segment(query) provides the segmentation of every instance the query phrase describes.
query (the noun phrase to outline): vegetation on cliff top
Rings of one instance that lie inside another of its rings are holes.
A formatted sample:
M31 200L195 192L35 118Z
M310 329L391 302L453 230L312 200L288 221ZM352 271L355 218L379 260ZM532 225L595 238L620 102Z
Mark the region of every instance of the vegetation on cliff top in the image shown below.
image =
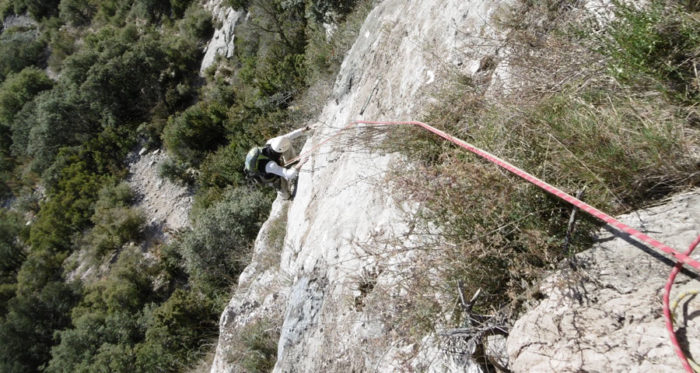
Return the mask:
M508 63L518 81L512 83L506 96L485 92L496 64L488 56L475 76L454 76L436 95L437 102L423 120L493 153L575 196L581 190L585 201L612 214L624 213L700 183L697 155L700 82L696 70L700 62L700 19L694 9L675 1L654 1L645 9L617 3L613 22L602 22L581 18L581 10L572 2L552 1L543 3L526 1L509 14L502 14L494 23L510 33L502 47L512 51ZM421 310L404 314L399 323L415 338L444 325L462 326L464 315L436 302L434 294L448 294L454 297L448 307L458 304L458 283L462 283L467 297L482 289L475 313L517 315L523 303L536 298L537 280L564 260L575 267L574 254L589 247L600 222L581 213L575 226L569 225L571 206L447 143L436 142L433 137L413 130L399 134L403 150L420 170L407 177L398 172L393 181L398 193L421 204L421 219L426 233L435 223L442 228L440 238L428 233L423 237L437 248L418 267L436 274L439 280L415 276L406 279L404 286L409 294L403 306Z

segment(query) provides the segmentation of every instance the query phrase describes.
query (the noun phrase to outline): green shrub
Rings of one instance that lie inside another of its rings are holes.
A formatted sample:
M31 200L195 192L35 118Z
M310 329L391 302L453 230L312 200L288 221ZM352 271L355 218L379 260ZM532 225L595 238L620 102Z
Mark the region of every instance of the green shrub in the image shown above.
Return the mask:
M11 130L0 123L0 131L4 131L0 137L0 199L9 198L12 194L12 189L11 185L13 180L13 176L11 172L15 167L15 161L11 155L11 140L6 135Z
M230 186L238 186L244 183L242 172L245 153L241 153L239 149L232 144L221 147L215 152L208 155L206 159L202 162L200 169L200 175L198 179L201 187L208 188L212 187L223 188Z
M15 14L23 14L26 10L37 21L56 15L58 12L58 7L60 0L14 0L14 10Z
M184 14L184 18L180 24L181 31L203 42L208 42L214 32L214 27L211 14L203 8L196 6L190 6Z
M95 283L89 285L81 302L73 311L73 318L78 317L83 314L99 311L108 314L124 313L136 314L148 303L157 299L153 288L152 277L159 269L145 258L138 248L129 247L120 252L107 277Z
M52 87L52 82L43 71L35 67L27 67L18 73L8 75L6 79L0 85L0 122L9 125L14 121L14 117L22 108L26 103L30 101L39 93Z
M75 42L81 39L82 37L80 29L65 27L58 27L54 29L48 28L44 37L49 40L48 47L51 53L47 60L48 68L55 72L59 72L62 70L64 61L78 50L80 46Z
M151 121L142 123L138 126L137 131L138 136L145 141L144 146L148 149L153 149L158 148L162 145L161 136L163 130L167 124L167 120L164 120L159 118L155 118Z
M343 18L342 22L337 24L337 28L328 39L325 27L320 22L308 23L308 43L305 50L305 63L307 67L307 84L310 85L319 80L332 80L338 71L345 55L355 41L365 19L374 6L374 1L370 0L346 1L340 2L351 6L353 10ZM325 3L325 8L332 8L331 4ZM325 17L325 12L317 16Z
M72 86L59 85L53 89L40 94L17 115L14 125L13 153L19 156L28 156L32 158L32 169L36 172L43 172L54 165L62 150L65 153L92 153L89 158L83 160L92 164L95 172L112 171L116 174L122 163L127 150L132 146L134 136L128 127L106 126L106 128L100 125L100 118L105 112L99 113L93 102ZM26 142L26 148L22 148Z
M135 346L136 364L138 371L148 372L167 371L174 371L173 364L178 364L179 362L177 357L168 350L162 344L156 343L142 343Z
M22 113L15 124L17 135L17 145L13 148L17 154L26 155L32 157L32 167L34 171L40 173L47 169L54 161L62 147L73 146L86 142L93 135L97 134L101 130L96 114L89 107L77 91L60 87L42 93L36 97L31 111ZM19 149L23 142L22 135L27 132L29 133L25 149Z
M93 19L93 23L102 24L124 25L128 21L132 20L129 15L133 2L132 1L114 0L107 0L105 1L99 1L97 5L98 8L97 13Z
M22 226L20 216L12 212L0 208L0 284L10 284L16 282L16 274L26 257L26 253L20 240L22 233Z
M77 85L78 86L82 84L87 76L92 65L97 63L99 56L97 48L88 47L82 49L63 60L61 65L62 75L61 79L65 82ZM92 47L94 36L87 36L85 41ZM105 29L100 29L99 34L105 33Z
M50 282L35 294L19 295L8 302L8 312L0 322L0 370L10 372L36 372L44 362L48 362L50 355L50 349L54 342L53 338L55 330L60 330L70 325L70 311L77 300L78 293L76 289L61 282Z
M168 1L151 0L133 0L130 15L138 19L144 19L152 23L154 23L163 17L167 17L169 15L170 5Z
M697 74L697 66L700 59L698 55L700 48L700 19L684 11L678 6L668 1L654 0L647 6L640 8L633 4L626 4L620 1L615 1L615 10L616 20L610 24L602 42L602 52L610 58L609 64L612 75L626 83L634 83L638 84L650 79L659 82L664 90L680 100L690 102L700 102L700 81Z
M116 39L101 41L99 47L105 49L101 53L98 62L92 65L81 87L82 96L94 105L99 105L108 115L106 119L111 120L135 120L144 118L150 108L156 104L160 97L160 73L167 69L168 60L165 52L156 37L151 34L139 36L137 31L127 27L119 33Z
M202 53L195 42L175 34L161 34L150 28L141 31L132 24L121 29L106 27L85 37L85 46L65 60L62 77L66 83L80 87L81 97L100 113L103 125L120 125L124 123L136 123L148 120L151 112L164 111L164 117L170 112L180 108L191 95L199 58ZM165 104L165 109L158 108Z
M129 346L142 339L144 326L136 315L120 313L106 314L99 311L85 314L72 320L72 328L63 330L56 334L60 342L51 349L51 359L46 368L46 372L88 372L101 371L124 372L135 367L135 357Z
M247 9L251 1L252 0L226 0L226 4L230 6L234 9L237 10L243 10Z
M4 23L5 18L13 13L13 5L11 1L12 0L0 0L0 27L4 27L3 21Z
M29 67L16 74L10 74L5 81L0 84L0 131L0 172L8 172L14 168L14 160L12 155L22 155L12 149L26 149L30 130L27 126L29 122L25 119L35 106L31 102L38 93L51 88L52 83L42 71L33 67ZM9 181L12 176L8 174L0 178L4 182ZM9 194L9 185L6 190L0 190L0 195ZM23 119L15 122L15 116L19 116Z
M144 18L152 22L160 21L165 23L167 19L175 18L181 18L190 4L191 4L193 0L134 0L131 12L134 15L139 18Z
M163 132L163 141L168 149L178 160L193 165L199 165L209 151L213 150L226 143L226 131L225 122L227 118L226 109L218 104L197 104L169 121Z
M171 13L171 17L176 18L181 18L186 14L187 9L191 8L191 4L194 3L192 0L170 0L169 2Z
M8 305L11 299L15 297L17 288L16 283L0 283L0 315L3 315L3 317L7 314L8 310Z
M115 184L107 185L100 190L98 195L98 199L96 203L95 211L97 214L100 210L104 210L116 207L127 207L134 203L136 198L135 194L127 182L122 182Z
M116 371L149 371L137 365L137 353L134 348L144 341L154 306L150 302L160 302L163 298L157 294L153 288L153 279L158 271L157 267L150 264L137 249L128 249L121 252L118 259L107 277L87 286L84 297L72 311L72 326L56 334L61 341L52 350L52 358L46 370L53 372L68 371L90 372L103 370Z
M49 197L42 205L31 227L28 241L32 248L27 259L18 273L19 290L30 292L40 289L48 282L60 278L62 274L61 265L73 247L73 238L75 234L89 227L91 223L90 219L94 213L94 203L106 177L97 173L100 167L94 164L95 159L94 152L88 150L89 157L77 152L70 154L64 152L64 157L58 158L66 163L57 166L55 172L57 176L51 182L47 182L47 193Z
M176 184L185 185L190 185L194 184L194 178L188 172L187 166L183 163L174 161L168 158L161 162L158 166L158 171L159 177L166 179Z
M278 54L274 53L268 59L263 62L259 68L255 78L262 95L268 97L276 107L286 107L289 100L300 88L304 86L306 73L303 54Z
M236 282L236 277L247 263L251 247L262 223L266 219L272 199L270 195L258 189L251 189L244 187L230 189L224 194L223 198L214 205L203 211L195 217L193 229L183 237L180 248L182 255L185 260L185 267L193 282L201 284L206 289L225 289Z
M72 371L88 372L106 370L124 372L128 371L149 372L162 368L171 371L182 367L185 353L200 340L198 336L205 335L209 336L211 332L211 323L216 324L207 300L190 293L175 292L171 298L154 288L154 280L160 273L160 266L145 259L139 249L131 248L121 252L118 259L107 277L88 286L82 301L72 310L72 327L59 332L60 343L52 349L52 359L46 369L51 372Z
M93 218L96 225L93 229L95 247L102 252L105 250L116 250L127 242L131 241L138 242L142 237L145 219L141 211L131 208L115 208L96 212Z
M95 357L93 365L85 372L92 372L101 370L105 370L111 372L129 373L138 372L146 372L145 370L141 370L137 364L136 353L129 344L119 344L105 343L101 345L99 350Z
M268 372L272 370L276 362L277 354L277 346L279 339L279 328L270 320L263 319L254 321L244 326L236 336L236 342L231 350L228 354L227 359L236 366L243 368L246 372Z
M160 346L171 355L174 359L168 362L169 369L190 365L198 359L200 354L192 352L199 350L207 343L217 336L218 330L217 318L219 313L210 300L203 295L191 290L187 291L178 289L171 295L169 299L153 311L153 316L146 335L145 344L154 344Z
M297 2L290 4L277 0L259 0L249 3L250 21L237 28L236 49L236 63L239 64L236 74L236 93L246 100L250 100L249 105L265 111L286 107L292 97L300 92L304 86L305 66L303 62L303 55L306 43L305 29L306 25L303 2Z
M101 180L93 175L85 174L79 174L74 177L61 184L66 188L62 192L55 194L53 199L43 204L39 213L31 228L29 241L33 247L33 251L40 252L47 249L52 255L66 252L70 249L71 237L74 231L87 227L92 211L95 195L99 187Z
M59 6L59 13L62 20L74 26L84 26L90 24L91 21L97 10L95 2L91 0L61 0Z
M39 66L43 65L45 58L45 43L38 38L38 31L33 29L26 30L20 29L12 29L4 31L0 35L0 80L4 80L9 73L18 72L29 66Z
M95 211L91 219L94 226L87 234L84 240L85 244L91 248L91 253L95 260L99 260L106 254L112 253L120 248L129 241L138 242L143 236L143 231L145 223L145 217L139 209L129 207L134 198L133 193L125 181L115 186L109 185L102 188L95 206Z
M86 298L92 302L84 303L73 312L73 328L59 332L60 343L52 349L52 358L46 371L53 372L73 371L84 372L99 371L103 370L123 372L130 371L142 372L163 371L176 371L195 362L200 355L196 352L215 337L218 329L217 317L218 313L209 299L191 291L177 290L163 303L159 305L152 304L135 313L122 311L107 312L99 304L105 300L96 291L102 287L94 289ZM95 296L101 299L95 303Z

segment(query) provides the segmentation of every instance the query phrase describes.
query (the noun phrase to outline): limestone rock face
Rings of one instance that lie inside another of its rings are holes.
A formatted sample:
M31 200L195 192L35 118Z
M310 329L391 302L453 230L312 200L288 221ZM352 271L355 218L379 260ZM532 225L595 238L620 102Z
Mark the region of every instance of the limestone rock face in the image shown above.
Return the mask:
M212 365L211 372L235 372L242 371L231 358L232 351L235 347L237 333L243 328L256 320L269 319L282 319L286 301L290 291L286 274L280 271L278 260L282 246L286 229L287 212L289 208L290 202L278 198L271 207L270 217L263 225L255 242L255 247L251 263L240 276L236 293L220 317L220 334L215 357Z
M244 14L244 12L239 12L223 4L223 0L209 0L205 5L206 9L212 12L212 16L215 23L222 25L216 29L212 38L206 48L199 73L202 73L213 64L217 56L221 55L226 58L232 57L234 52L234 31L236 25Z
M579 270L564 269L545 279L540 289L544 299L516 322L507 340L507 349L510 359L510 368L516 372L570 372L574 371L625 372L680 372L682 367L671 346L662 313L663 290L672 266L629 242L606 231L601 231L594 248L576 256ZM700 232L700 189L688 193L677 195L665 204L622 216L620 220L683 252ZM700 357L700 320L691 302L697 302L694 296L682 299L677 310L675 324L678 337L690 350L691 356ZM688 290L700 290L700 282L681 273L677 278L671 296L672 301ZM700 258L700 249L691 257Z
M410 275L411 264L423 251L406 250L414 240L406 217L414 207L396 202L388 186L389 171L402 158L397 154L382 152L380 145L389 129L353 128L339 134L339 130L355 119L382 120L419 119L435 91L459 73L469 75L478 70L482 57L497 55L500 35L490 24L491 16L507 1L465 0L386 0L379 3L366 19L353 46L344 59L330 99L317 121L321 123L310 136L300 153L311 152L301 170L295 199L291 202L275 201L270 221L285 220L284 241L265 258L261 253L271 229L267 223L260 233L253 262L241 276L238 289L222 316L219 342L212 372L242 371L230 357L235 337L246 323L259 318L275 318L281 327L275 372L444 371L479 372L481 368L461 356L451 356L438 346L435 337L409 343L398 337L403 331L394 330L384 316L396 311L394 301L406 295L399 283L401 277ZM270 254L275 254L277 262L270 265ZM288 204L286 213L281 207L282 202Z

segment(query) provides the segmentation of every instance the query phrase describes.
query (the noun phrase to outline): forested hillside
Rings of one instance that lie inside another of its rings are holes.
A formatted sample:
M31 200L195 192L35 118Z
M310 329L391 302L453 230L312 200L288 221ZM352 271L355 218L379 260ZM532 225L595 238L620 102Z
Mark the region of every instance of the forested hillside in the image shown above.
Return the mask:
M216 26L201 2L189 0L4 0L0 2L0 15L3 21L0 43L0 258L0 372L180 371L197 363L215 342L219 315L241 268L245 265L251 243L268 212L273 191L248 188L240 170L248 147L310 118L314 104L289 106L305 93L311 83L332 75L352 38L340 32L328 39L322 22L332 21L343 25L356 1L329 1L235 0L228 5L250 14L237 33L234 57L216 64L199 76L202 53ZM142 244L148 227L143 212L132 206L138 197L124 181L127 174L127 155L143 147L150 149L165 147L174 159L160 166L161 174L196 191L191 230L179 231L175 240L148 245ZM81 280L70 275L78 263L94 266L98 275Z

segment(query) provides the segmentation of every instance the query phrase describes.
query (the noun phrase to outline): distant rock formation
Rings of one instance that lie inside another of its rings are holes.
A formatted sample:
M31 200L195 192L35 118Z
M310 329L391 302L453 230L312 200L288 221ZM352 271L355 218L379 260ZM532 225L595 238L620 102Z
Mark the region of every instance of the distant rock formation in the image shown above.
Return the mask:
M222 26L216 29L213 36L205 50L205 54L203 58L200 70L200 75L215 62L217 56L222 56L226 58L232 58L234 51L234 34L235 26L245 13L236 11L230 7L223 4L223 0L210 0L205 5L205 9L211 11L214 23Z

